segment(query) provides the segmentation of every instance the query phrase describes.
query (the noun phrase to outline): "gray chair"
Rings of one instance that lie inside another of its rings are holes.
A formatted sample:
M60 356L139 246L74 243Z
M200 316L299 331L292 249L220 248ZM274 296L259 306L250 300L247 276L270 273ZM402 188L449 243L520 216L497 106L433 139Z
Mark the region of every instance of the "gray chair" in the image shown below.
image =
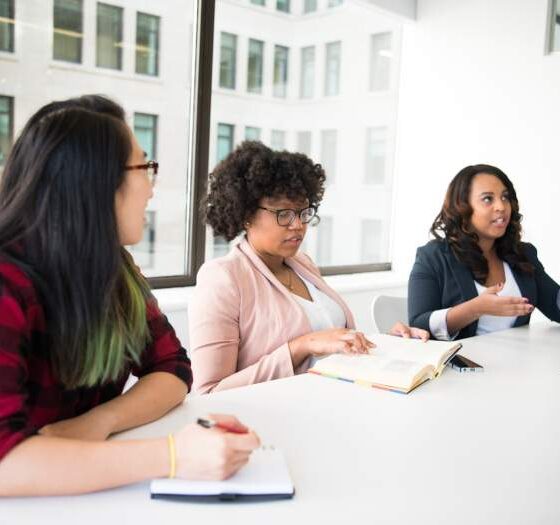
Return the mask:
M398 297L383 295L377 295L372 300L370 308L370 312L374 330L378 333L387 333L396 322L400 321L406 324L408 323L407 302L407 297Z

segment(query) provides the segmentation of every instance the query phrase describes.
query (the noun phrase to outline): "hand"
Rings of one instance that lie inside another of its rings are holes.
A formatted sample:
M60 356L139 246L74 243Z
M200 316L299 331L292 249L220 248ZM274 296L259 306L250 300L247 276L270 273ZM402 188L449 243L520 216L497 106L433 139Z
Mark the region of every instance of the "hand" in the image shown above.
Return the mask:
M430 333L428 331L414 327L410 327L401 322L397 322L389 331L389 335L399 336L405 338L411 338L420 339L424 342L428 341L430 337Z
M175 440L177 459L177 477L185 479L202 480L222 480L228 478L248 462L251 452L260 446L260 441L257 435L252 431L242 434L229 433L216 427L207 429L195 423L191 423L175 434ZM215 414L208 416L212 420L245 430L247 428L233 416Z
M106 440L112 432L112 428L111 423L108 418L104 416L102 412L93 409L79 416L46 425L39 430L39 434L45 436L66 438L71 439L101 441Z
M473 300L478 317L483 315L506 316L523 316L529 314L534 310L534 306L529 303L527 298L522 297L502 296L496 294L503 289L503 283L499 283L488 288L479 296Z
M375 347L374 343L368 340L363 333L355 330L343 328L345 329L333 329L311 332L295 339L288 343L294 364L296 366L301 363L304 359L310 355L317 356L323 356L335 353L366 354L370 349Z

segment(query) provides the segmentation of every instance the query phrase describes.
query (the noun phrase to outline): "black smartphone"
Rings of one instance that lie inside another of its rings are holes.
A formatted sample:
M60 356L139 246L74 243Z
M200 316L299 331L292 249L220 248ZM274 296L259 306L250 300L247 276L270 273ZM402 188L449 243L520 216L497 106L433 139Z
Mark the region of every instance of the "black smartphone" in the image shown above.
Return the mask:
M460 372L481 372L484 370L483 366L461 355L455 355L448 363L452 368Z

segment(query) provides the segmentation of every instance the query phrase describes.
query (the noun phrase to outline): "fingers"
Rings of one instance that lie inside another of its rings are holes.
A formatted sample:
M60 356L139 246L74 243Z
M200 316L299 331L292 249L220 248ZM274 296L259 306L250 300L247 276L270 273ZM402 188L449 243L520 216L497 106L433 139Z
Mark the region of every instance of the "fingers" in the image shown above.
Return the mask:
M401 322L397 322L389 331L389 335L392 335L401 337L406 338L410 338L411 336L411 329L403 323Z
M430 338L430 333L427 331L422 329L411 327L410 330L411 330L411 334L413 338L420 339L424 342L427 342Z
M211 414L207 417L217 423L220 423L226 425L231 428L235 431L242 433L248 432L248 427L241 423L236 417L232 415L222 414Z
M341 351L351 353L360 353L358 354L368 353L370 349L374 347L375 345L365 337L363 333L352 329L344 331L340 334L339 339L343 344Z
M229 433L224 436L226 440L227 445L234 450L239 451L250 452L260 447L261 442L259 438L255 432L250 431L245 434L237 434Z

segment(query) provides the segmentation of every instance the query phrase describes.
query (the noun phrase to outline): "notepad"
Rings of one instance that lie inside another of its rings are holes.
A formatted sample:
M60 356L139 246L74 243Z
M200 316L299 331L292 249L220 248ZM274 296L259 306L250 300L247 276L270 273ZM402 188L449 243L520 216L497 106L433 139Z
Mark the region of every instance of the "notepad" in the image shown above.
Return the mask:
M375 334L367 337L377 345L366 355L334 354L320 360L311 368L309 372L333 378L353 382L367 386L385 389L402 393L409 393L417 387L430 379L438 377L449 360L461 348L462 344L452 341L433 341L423 342L417 339L408 339L382 334Z
M262 447L251 454L249 462L229 479L222 481L194 481L175 479L157 479L152 481L150 488L152 498L194 501L202 501L215 500L219 501L288 499L293 497L295 490L283 454L277 449L273 447Z

